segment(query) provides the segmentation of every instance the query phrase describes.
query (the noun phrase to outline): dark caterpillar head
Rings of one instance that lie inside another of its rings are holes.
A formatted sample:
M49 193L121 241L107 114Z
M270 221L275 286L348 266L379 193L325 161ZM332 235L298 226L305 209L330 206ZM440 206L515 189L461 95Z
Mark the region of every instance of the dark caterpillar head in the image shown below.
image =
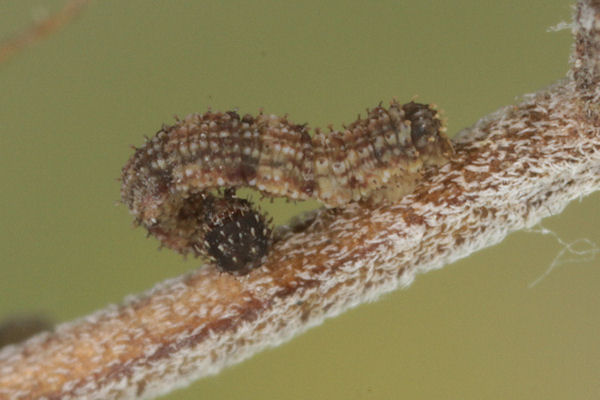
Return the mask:
M402 106L406 119L411 122L411 138L414 145L425 164L439 164L441 160L447 159L453 152L451 144L445 134L445 127L440 119L437 111L429 105L413 102L409 102Z
M406 118L411 121L411 135L413 142L416 146L425 139L425 141L430 137L434 137L439 131L442 125L441 122L437 116L437 111L428 105L414 102L410 102L403 105L402 108L404 110Z
M253 209L249 202L226 194L225 198L217 200L218 203L209 217L209 223L204 238L205 252L213 259L220 270L237 274L245 274L259 265L263 257L268 253L271 242L271 230L268 223L263 215Z

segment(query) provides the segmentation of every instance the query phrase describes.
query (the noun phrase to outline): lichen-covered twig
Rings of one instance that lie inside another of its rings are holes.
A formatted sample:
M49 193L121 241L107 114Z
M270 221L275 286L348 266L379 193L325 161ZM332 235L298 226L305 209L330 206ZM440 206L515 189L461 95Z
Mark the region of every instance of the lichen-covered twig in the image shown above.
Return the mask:
M510 232L533 225L546 216L557 214L572 200L600 189L600 126L597 109L600 50L600 0L582 0L577 5L574 28L576 39L571 74L564 80L536 94L526 96L520 104L501 109L459 134L455 141L456 153L447 165L426 174L414 192L392 205L376 208L354 205L335 211L321 211L285 234L273 247L264 266L242 277L218 272L213 265L160 284L145 294L130 298L123 305L109 307L80 320L61 325L54 332L38 335L21 344L0 350L0 399L118 399L151 398L238 362L266 347L274 346L348 308L410 283L417 273L432 270L501 240Z
M26 47L34 43L47 37L69 23L75 17L81 13L90 0L69 0L62 9L36 22L25 30L0 42L0 65L4 62Z

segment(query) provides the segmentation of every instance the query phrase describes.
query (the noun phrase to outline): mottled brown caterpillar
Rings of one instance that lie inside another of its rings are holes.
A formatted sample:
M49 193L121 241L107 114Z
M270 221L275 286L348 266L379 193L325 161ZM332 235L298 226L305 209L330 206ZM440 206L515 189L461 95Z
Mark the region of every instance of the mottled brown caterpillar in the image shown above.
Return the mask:
M309 136L307 125L296 125L283 118L265 114L240 116L235 112L210 112L190 115L171 126L165 126L134 153L122 171L121 196L138 222L166 246L184 254L191 252L212 257L222 270L243 273L258 265L270 246L271 230L264 216L253 209L250 203L235 196L235 188L251 187L270 197L282 196L291 199L318 199L327 207L339 207L353 201L377 203L394 200L413 190L422 168L429 165L441 165L447 161L453 150L437 111L431 106L412 102L401 105L394 100L388 109L379 106L369 111L365 119L359 119L341 131L333 130L326 133L316 130L314 136ZM222 198L212 192L225 188L225 194Z

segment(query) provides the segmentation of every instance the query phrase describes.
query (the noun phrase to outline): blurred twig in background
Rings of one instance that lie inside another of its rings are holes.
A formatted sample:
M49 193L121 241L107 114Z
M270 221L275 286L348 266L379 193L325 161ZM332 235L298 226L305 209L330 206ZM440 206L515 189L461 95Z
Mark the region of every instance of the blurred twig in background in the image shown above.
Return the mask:
M16 54L34 43L46 38L60 29L65 26L81 13L91 0L69 0L61 10L33 23L30 27L4 40L0 40L0 64L6 61Z

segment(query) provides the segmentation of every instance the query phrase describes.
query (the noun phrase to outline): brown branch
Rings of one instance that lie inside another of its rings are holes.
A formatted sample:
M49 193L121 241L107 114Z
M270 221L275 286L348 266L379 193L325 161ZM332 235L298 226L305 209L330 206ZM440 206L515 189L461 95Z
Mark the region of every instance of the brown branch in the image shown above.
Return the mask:
M60 325L54 332L37 335L23 344L0 350L0 399L96 399L152 398L238 362L266 347L274 346L340 312L412 281L416 274L438 268L503 239L510 232L534 225L544 217L557 214L572 200L600 189L600 134L596 104L589 101L597 97L600 73L596 67L600 56L600 1L582 0L577 7L574 32L576 39L572 71L567 79L543 91L526 97L519 105L505 107L460 133L455 142L456 156L438 171L429 171L416 191L390 206L374 209L353 205L340 211L319 211L276 244L264 265L242 278L219 272L211 265L181 277L161 283L147 293L136 296L120 306L112 306L80 320Z
M69 0L61 10L41 20L36 22L31 26L25 30L7 39L0 42L0 65L20 51L36 42L46 38L66 25L79 15L91 0Z

